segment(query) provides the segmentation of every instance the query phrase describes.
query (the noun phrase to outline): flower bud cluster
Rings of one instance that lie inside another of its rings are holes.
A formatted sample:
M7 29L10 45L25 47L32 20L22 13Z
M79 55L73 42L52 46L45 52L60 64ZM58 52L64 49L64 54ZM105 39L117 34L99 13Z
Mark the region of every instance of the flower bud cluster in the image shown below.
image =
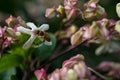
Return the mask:
M2 28L1 26L0 28L0 51L4 50L5 48L9 46L11 42L11 38L9 38L5 35L6 27ZM0 54L2 54L1 52Z
M84 40L90 40L87 42L92 43L102 43L104 41L110 40L114 40L119 39L119 31L115 29L117 25L117 29L119 27L118 22L117 22L113 20L109 20L105 18L101 19L103 20L100 20L92 22L92 24L90 25L86 25L80 28L76 33L72 35L71 39L71 43L72 45L76 45L80 43Z
M10 35L11 36L14 38L20 35L20 32L17 31L17 27L21 26L19 25L24 25L26 28L26 24L24 20L23 21L21 17L16 17L18 18L11 16L10 17L6 19L6 22L8 26L7 29L7 31Z
M98 4L99 0L92 0L88 1L88 2L84 4L84 8L83 15L84 19L90 21L101 19L105 17L106 17L106 13L104 9L104 8L99 5Z
M77 27L74 25L72 25L65 30L60 30L55 33L55 35L58 40L67 39L68 38L77 31Z
M111 62L107 61L103 61L105 62L101 62L97 67L96 70L100 72L109 77L112 77L113 79L114 80L119 80L120 78L120 63Z
M3 32L1 27L0 29L1 30L0 33L1 38L3 34L7 34L5 35L8 39L8 36L11 41L15 41L17 38L17 37L21 35L21 33L25 33L31 35L31 36L28 40L23 46L23 49L28 49L32 44L34 40L38 37L39 37L39 39L45 43L47 45L52 45L52 43L50 39L50 37L45 31L49 29L49 25L47 24L45 24L41 25L38 29L37 27L34 23L30 22L26 23L21 17L16 17L18 18L11 16L7 19L6 18L6 22L8 26L9 27L6 27L4 32ZM4 41L3 37L2 40ZM1 41L0 44L2 43Z
M104 9L104 8L99 5L98 4L99 0L91 0L85 3L82 10L81 9L79 6L79 1L77 0L64 0L64 1L63 5L59 5L58 8L53 7L55 8L49 8L46 10L46 14L44 15L48 18L51 18L55 16L57 14L58 16L63 18L63 22L65 22L71 19L77 18L84 19L90 21L101 19L105 17L106 17L106 13Z
M77 80L88 79L88 72L87 67L84 62L83 59L84 61L84 57L81 55L79 54L73 57L68 60L64 61L61 69L57 69L47 76L47 79L46 76L40 76L46 72L42 72L41 70L43 69L39 70L37 70L36 69L35 74L37 78L37 80Z
M6 20L7 26L1 27L0 28L0 50L2 51L7 47L11 44L9 43L14 43L14 42L17 38L17 36L21 35L19 34L21 33L17 32L16 28L20 26L18 25L24 24L24 21L19 17L20 18L16 18L12 16L11 16L7 19Z

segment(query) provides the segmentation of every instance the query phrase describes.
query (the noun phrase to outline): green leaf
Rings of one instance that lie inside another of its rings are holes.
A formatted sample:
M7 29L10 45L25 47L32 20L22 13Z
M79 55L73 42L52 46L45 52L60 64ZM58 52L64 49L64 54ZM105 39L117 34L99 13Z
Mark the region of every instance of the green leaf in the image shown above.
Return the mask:
M2 72L11 68L13 68L18 66L23 62L23 58L21 56L17 55L13 55L7 54L9 55L4 55L0 60L0 72Z
M18 80L16 76L17 75L12 75L11 78L11 80Z
M21 37L20 35L18 39L19 41L15 44L13 44L9 47L11 47L11 49L10 53L13 54L19 55L24 57L26 60L29 54L29 51L31 51L31 49L29 50L30 49L26 50L25 50L22 48L24 44L29 38L29 36L27 35L21 35ZM16 46L16 44L17 44L17 45Z
M35 54L41 59L39 60L44 60L48 58L52 53L54 49L56 44L56 40L54 35L52 34L50 34L51 42L52 40L52 45L49 46L44 44L36 49L35 50Z
M24 57L24 59L27 59L28 53L29 51L28 50L23 50L22 47L19 46L18 47L12 48L12 50L10 51L10 54L17 55ZM30 51L32 51L30 50Z
M0 73L0 80L11 80L11 76L16 74L16 70L13 68L11 69L10 69L4 72Z

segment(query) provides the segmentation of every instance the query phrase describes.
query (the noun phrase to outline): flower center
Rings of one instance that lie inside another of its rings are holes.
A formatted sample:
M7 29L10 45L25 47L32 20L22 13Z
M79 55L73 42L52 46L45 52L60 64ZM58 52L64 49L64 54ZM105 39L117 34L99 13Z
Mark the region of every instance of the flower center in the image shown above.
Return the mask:
M40 36L44 36L45 34L45 32L43 31L38 30L34 30L33 34L34 33L36 35Z

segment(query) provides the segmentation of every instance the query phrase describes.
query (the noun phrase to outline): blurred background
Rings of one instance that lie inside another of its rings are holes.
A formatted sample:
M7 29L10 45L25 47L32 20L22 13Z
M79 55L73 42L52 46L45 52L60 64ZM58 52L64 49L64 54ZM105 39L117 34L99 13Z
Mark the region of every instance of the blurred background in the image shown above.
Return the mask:
M27 21L32 21L38 24L47 23L45 22L50 22L52 20L53 22L53 19L49 20L46 19L44 15L46 8L56 7L64 1L62 0L0 0L0 22L4 21L7 17L11 15L16 16L20 16ZM104 7L105 7L105 9L108 14L108 18L112 18L117 19L116 10L115 8L117 3L120 1L118 0L114 0L116 1L110 0L98 0L100 1L99 4ZM82 6L83 1L84 2L89 0L79 0Z
M53 34L59 29L60 25L60 19L55 18L49 19L45 18L45 12L46 8L50 8L54 6L57 6L62 3L63 0L0 0L0 25L3 26L5 25L5 19L9 17L11 15L16 17L20 16L21 17L27 22L33 22L37 25L42 25L40 24L46 23L50 24L50 28L49 32L53 33ZM54 68L59 67L61 67L61 63L65 60L63 59L67 59L76 54L80 53L84 53L83 55L85 56L85 60L88 66L92 66L93 67L100 63L101 61L105 61L105 60L109 61L113 61L120 62L119 54L103 54L99 56L96 56L95 54L95 50L98 45L97 45L94 44L89 47L81 47L76 51L69 54L67 55L69 56L65 56L55 61L50 68L49 72L50 70L51 72ZM116 5L120 0L100 0L99 4L104 7L106 11L108 14L107 18L109 19L113 19L117 20L119 19L116 13ZM80 0L82 6L82 3L89 0ZM80 26L81 26L85 23L80 22L82 23L76 23ZM63 47L62 49L64 50L65 48ZM56 46L57 48L57 45Z
M60 20L57 18L49 19L45 18L45 12L46 8L56 7L60 4L63 3L64 0L0 0L0 24L3 25L4 25L5 21L5 19L9 17L11 15L16 17L20 16L27 22L33 22L38 25L40 25L44 23L46 23L50 24L50 29L49 31L53 33L54 33L59 29L60 25ZM93 45L94 47L91 46L91 47L80 48L80 51L78 51L73 54L69 54L69 56L67 57L69 57L75 54L80 53L86 53L84 54L86 58L87 64L90 64L90 66L94 66L100 62L102 61L100 60L115 60L120 61L120 60L118 57L116 60L116 54L112 55L112 54L107 55L99 56L94 55L94 50L97 48L94 48L98 45ZM108 16L106 17L109 19L113 19L117 20L119 19L116 13L116 5L119 1L120 2L119 0L114 0L116 1L110 0L100 0L99 4L104 7L106 11ZM81 4L82 3L89 0L80 0ZM83 25L80 21L80 25L78 22L77 24L81 26L82 25ZM60 62L62 62L61 60ZM81 50L82 49L84 50ZM102 59L103 58L105 59Z

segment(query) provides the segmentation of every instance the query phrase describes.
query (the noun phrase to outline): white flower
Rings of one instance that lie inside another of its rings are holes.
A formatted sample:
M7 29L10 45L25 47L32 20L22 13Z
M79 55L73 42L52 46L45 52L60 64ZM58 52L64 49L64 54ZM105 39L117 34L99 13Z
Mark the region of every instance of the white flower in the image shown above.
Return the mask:
M120 17L120 4L119 2L116 6L116 11L118 16Z
M44 24L39 27L36 27L34 23L29 22L25 24L30 28L25 28L26 27L21 26L17 28L17 31L21 32L21 33L24 33L32 36L26 41L26 43L23 45L23 49L28 49L31 45L33 42L38 37L41 41L44 41L44 42L46 45L52 45L52 42L51 41L48 41L44 39L44 36L41 36L39 35L39 31L42 31L44 33L44 31L48 30L49 29L49 25L48 24ZM31 29L28 29L31 28Z

